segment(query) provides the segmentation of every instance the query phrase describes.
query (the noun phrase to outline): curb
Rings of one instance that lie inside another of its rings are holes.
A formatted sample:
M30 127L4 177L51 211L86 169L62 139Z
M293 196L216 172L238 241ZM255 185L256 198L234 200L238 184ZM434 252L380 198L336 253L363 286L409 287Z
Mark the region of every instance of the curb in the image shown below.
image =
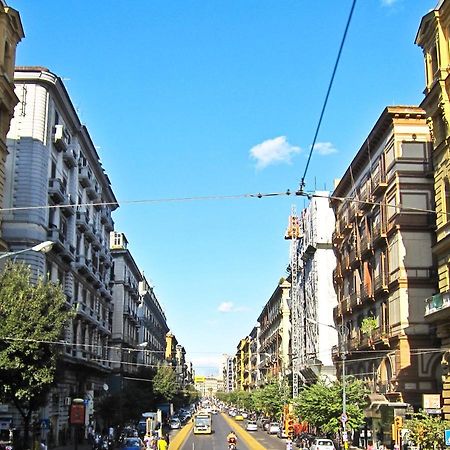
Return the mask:
M266 448L262 445L252 436L248 433L241 427L223 413L221 415L227 423L237 434L245 443L251 450L266 450Z
M170 442L169 446L170 450L178 450L182 447L188 436L193 427L193 423L191 420L189 423L182 428Z

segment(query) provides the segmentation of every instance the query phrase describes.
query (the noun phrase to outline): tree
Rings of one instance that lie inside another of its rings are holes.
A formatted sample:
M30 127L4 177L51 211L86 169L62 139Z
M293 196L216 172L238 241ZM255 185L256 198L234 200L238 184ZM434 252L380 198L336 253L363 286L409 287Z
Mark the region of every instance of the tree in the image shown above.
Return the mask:
M272 380L267 385L253 392L253 403L256 409L262 411L270 416L279 418L281 416L284 404L288 402L289 398L289 389L286 383L280 383L276 380Z
M27 444L32 413L45 404L54 379L59 346L56 344L63 336L64 327L71 316L62 288L41 278L34 284L31 280L31 269L23 264L8 263L0 276L0 401L15 404L24 421L24 442Z
M153 379L153 389L154 393L161 397L162 400L170 402L178 394L179 388L173 368L165 366L158 367L158 369Z
M440 417L434 417L423 412L419 412L414 414L412 418L405 421L404 424L404 428L409 430L407 435L407 439L412 441L423 450L436 450L445 448L444 435L445 430L450 428L450 422L442 420Z
M340 419L342 414L342 383L338 381L331 383L326 383L321 380L316 383L305 388L294 402L295 412L302 420L306 420L309 424L316 427L325 433L336 433L339 429L341 425ZM364 415L363 410L366 404L366 398L368 391L361 380L356 380L350 377L346 377L346 411L348 419L347 424L347 429L359 429L364 423Z

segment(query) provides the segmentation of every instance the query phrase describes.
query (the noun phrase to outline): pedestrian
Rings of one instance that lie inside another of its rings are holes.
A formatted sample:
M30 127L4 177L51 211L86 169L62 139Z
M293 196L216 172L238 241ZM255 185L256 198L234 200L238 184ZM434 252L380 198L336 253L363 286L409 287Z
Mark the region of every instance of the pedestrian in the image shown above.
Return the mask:
M157 450L167 450L168 448L168 444L166 440L162 437L161 436L158 440L157 446Z
M286 450L293 450L293 446L292 441L290 437L289 436L286 442Z
M374 447L372 441L369 441L367 446L367 450L374 450Z

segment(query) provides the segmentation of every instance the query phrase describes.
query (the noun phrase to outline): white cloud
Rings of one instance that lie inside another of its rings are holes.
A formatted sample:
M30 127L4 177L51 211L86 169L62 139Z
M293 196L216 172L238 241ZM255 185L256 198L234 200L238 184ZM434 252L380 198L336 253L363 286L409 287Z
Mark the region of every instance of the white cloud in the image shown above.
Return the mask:
M337 152L337 150L332 143L328 142L319 142L315 144L314 148L314 152L320 155L327 155L332 154Z
M293 155L302 152L300 148L292 145L287 142L286 136L281 136L267 140L255 146L250 149L250 156L256 160L256 165L257 169L262 169L270 165L283 163L290 164Z
M248 310L248 308L241 306L235 306L233 302L222 302L218 307L218 311L224 313L228 313L244 311Z

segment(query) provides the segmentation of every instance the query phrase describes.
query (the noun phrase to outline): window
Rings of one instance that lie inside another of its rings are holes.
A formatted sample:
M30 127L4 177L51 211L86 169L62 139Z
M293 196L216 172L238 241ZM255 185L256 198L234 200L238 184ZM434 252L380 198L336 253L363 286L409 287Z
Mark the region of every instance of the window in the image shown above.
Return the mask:
M437 50L437 46L434 46L430 51L430 56L431 72L432 80L434 80L437 74L439 67L438 54Z
M450 219L449 215L450 211L450 184L449 180L446 180L444 184L444 204L445 210L443 215L442 215L444 222L448 222Z
M397 203L395 194L393 195L387 199L387 217L389 221L397 212L398 212L396 207L395 207Z

